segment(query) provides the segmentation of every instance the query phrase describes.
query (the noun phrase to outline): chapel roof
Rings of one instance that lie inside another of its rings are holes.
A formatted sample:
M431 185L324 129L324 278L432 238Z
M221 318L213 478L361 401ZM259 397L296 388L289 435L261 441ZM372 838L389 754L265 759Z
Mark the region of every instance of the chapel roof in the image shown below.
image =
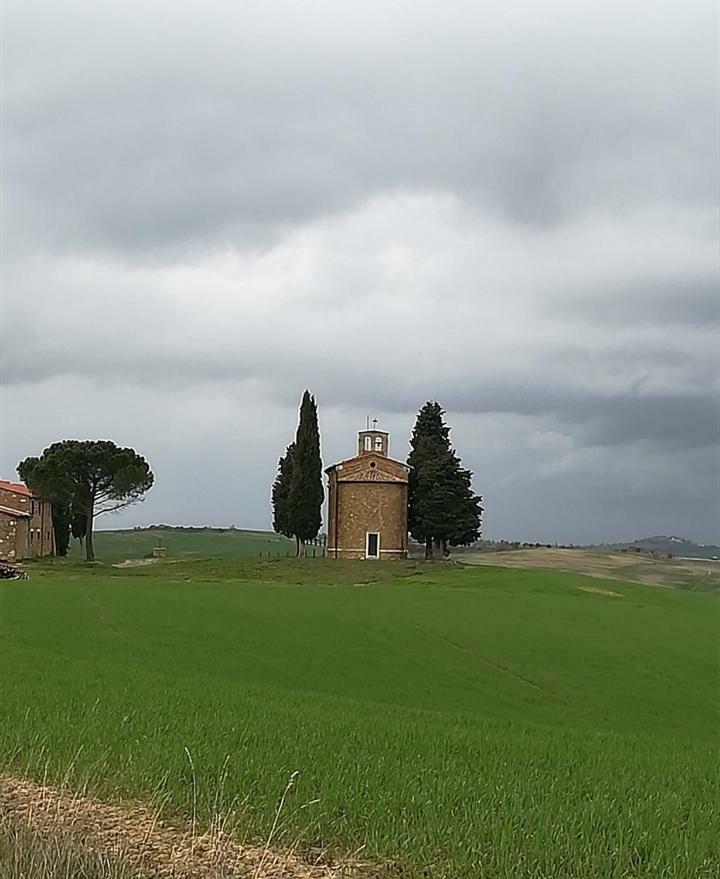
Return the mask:
M383 455L362 454L339 462L324 469L326 474L336 472L339 481L358 482L407 482L408 466L401 462Z

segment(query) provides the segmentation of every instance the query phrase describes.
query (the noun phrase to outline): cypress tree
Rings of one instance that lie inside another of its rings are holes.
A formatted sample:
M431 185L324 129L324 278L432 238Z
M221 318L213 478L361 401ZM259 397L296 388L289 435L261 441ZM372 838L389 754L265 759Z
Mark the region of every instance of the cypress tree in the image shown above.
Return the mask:
M407 462L410 468L408 494L408 527L414 539L425 544L425 558L433 558L433 543L442 522L444 501L442 489L450 469L449 454L450 449L449 430L443 420L443 410L437 402L427 402L419 412L410 441L411 451Z
M290 520L298 545L298 555L305 556L305 542L318 536L322 522L321 509L324 498L322 479L322 463L320 453L320 441L316 401L306 389L302 399L299 422L296 438L288 506Z
M287 448L285 454L279 459L277 475L272 487L273 525L274 531L291 539L296 535L290 515L289 501L292 478L295 448L295 444L291 443Z
M69 505L60 501L53 501L51 507L52 524L53 528L55 544L55 550L57 555L63 557L67 556L70 540L71 516L71 510Z
M87 532L87 520L83 510L83 504L70 505L70 532L73 538L79 541L81 549L84 547L84 543Z
M479 497L472 491L472 473L464 468L450 444L450 429L443 420L444 411L437 402L427 402L419 412L411 439L411 450L408 460L410 469L408 523L413 538L425 544L425 557L430 560L438 552L448 556L450 546L466 545L479 538L482 509Z

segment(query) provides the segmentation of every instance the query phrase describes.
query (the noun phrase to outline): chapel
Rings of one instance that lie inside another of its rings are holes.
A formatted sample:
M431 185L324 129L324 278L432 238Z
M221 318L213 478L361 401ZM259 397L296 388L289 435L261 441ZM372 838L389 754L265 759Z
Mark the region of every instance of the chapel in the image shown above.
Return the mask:
M408 553L407 521L408 499L408 466L389 457L389 433L377 429L377 422L371 427L358 433L357 455L326 468L328 483L328 532L326 552L328 558L352 558L379 559L406 558Z

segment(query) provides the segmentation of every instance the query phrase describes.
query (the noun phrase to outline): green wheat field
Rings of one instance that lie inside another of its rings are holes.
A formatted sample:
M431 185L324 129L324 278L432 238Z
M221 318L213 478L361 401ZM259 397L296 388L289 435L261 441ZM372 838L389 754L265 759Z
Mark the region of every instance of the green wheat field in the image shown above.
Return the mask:
M95 532L94 541L97 557L106 562L114 563L129 559L138 559L152 555L152 549L160 544L165 548L169 558L234 558L247 556L266 557L286 557L295 555L295 542L271 532L208 528L189 529L171 528L153 528L132 530L101 530ZM77 541L71 540L70 556L79 560L83 555Z
M415 879L588 879L717 877L718 871L718 663L719 599L715 594L649 587L553 571L443 565L248 558L170 561L136 568L87 567L68 559L30 565L30 582L0 582L0 763L4 771L81 786L104 798L142 797L163 803L166 814L206 822L217 810L230 815L240 838L265 839L277 817L277 843L342 858L350 854L374 865L372 874ZM279 800L294 772L297 776L278 817Z

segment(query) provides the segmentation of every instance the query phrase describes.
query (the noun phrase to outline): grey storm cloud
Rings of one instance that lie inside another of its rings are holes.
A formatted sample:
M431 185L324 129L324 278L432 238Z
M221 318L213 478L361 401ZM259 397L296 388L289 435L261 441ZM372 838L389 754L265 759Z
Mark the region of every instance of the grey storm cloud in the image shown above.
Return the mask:
M58 241L122 251L246 240L263 229L341 211L389 187L448 191L517 222L553 224L592 205L618 209L654 201L712 205L717 170L714 147L714 16L711 4L656 4L652 9L616 4L522 4L408 3L342 5L315 2L302 9L291 3L210 3L180 11L173 5L63 4L61 12L49 13L49 5L14 3L7 14L6 162L9 198Z
M668 325L706 327L716 327L720 318L720 299L716 280L709 271L699 277L694 277L693 267L688 267L687 274L665 279L644 280L635 284L603 287L598 284L592 297L592 286L583 298L568 296L556 302L554 307L566 314L575 314L587 321L615 325L627 324L656 326Z
M488 505L487 533L542 539L602 539L664 529L711 540L717 532L718 350L718 166L715 4L430 2L211 2L192 4L9 0L4 13L2 344L2 476L12 476L16 460L65 435L113 435L150 453L159 478L148 502L121 521L165 520L267 525L267 488L279 453L292 434L298 395L307 384L319 396L326 456L345 456L356 428L371 411L397 432L396 454L403 455L414 412L429 397L442 401ZM225 494L225 471L245 462L234 497L243 497L242 510ZM208 499L188 512L178 479Z

